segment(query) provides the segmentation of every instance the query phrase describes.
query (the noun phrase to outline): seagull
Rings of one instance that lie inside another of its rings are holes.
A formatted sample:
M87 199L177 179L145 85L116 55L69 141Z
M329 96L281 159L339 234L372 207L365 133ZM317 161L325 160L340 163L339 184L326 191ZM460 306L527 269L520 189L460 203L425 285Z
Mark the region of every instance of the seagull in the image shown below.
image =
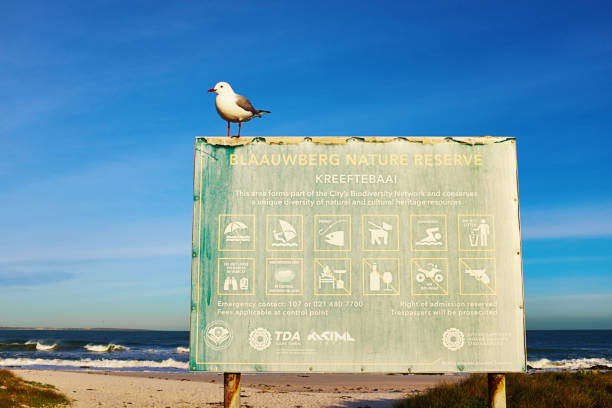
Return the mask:
M207 91L217 93L215 101L216 109L221 118L228 122L228 138L230 135L230 122L239 123L238 135L234 137L240 137L241 124L250 120L254 117L261 117L262 114L269 113L271 111L255 109L247 98L234 92L228 82L219 82L212 88Z

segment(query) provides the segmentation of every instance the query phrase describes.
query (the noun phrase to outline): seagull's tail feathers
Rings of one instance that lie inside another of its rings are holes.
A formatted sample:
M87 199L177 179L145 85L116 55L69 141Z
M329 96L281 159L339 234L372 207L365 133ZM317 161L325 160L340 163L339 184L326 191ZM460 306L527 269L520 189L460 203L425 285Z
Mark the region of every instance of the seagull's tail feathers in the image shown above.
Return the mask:
M260 114L267 114L272 112L265 110L257 110L257 115L260 116L262 115Z

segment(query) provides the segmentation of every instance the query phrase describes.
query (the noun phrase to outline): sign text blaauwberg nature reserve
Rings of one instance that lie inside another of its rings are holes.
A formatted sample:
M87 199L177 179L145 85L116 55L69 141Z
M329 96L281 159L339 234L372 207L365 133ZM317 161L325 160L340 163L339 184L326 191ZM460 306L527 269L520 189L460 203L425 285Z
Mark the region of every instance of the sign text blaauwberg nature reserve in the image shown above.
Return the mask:
M256 139L196 138L195 156L190 366L192 370L237 372L302 371L347 372L498 372L521 371L525 368L524 321L515 139L514 138L276 138Z

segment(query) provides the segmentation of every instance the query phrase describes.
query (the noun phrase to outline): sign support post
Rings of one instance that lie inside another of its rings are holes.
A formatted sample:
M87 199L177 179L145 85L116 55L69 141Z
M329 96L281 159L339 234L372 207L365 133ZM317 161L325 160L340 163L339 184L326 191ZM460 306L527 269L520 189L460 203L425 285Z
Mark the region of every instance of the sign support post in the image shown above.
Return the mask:
M240 408L240 391L241 373L232 373L224 372L224 408Z
M506 402L505 379L505 374L500 374L488 373L488 384L489 406L491 408L506 408Z

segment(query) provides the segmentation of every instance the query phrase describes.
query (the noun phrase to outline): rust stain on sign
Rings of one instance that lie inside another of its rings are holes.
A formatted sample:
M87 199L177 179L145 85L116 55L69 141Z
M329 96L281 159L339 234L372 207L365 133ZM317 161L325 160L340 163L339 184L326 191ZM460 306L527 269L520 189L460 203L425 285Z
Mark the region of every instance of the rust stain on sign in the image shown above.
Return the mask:
M497 143L509 141L513 141L516 139L509 137L494 137L490 136L470 137L437 137L421 136L407 137L397 136L393 137L383 136L368 136L364 137L344 136L321 136L317 137L243 137L239 138L217 137L198 137L210 145L221 146L240 146L247 145L254 142L261 142L269 144L298 144L306 142L311 142L317 144L345 144L354 141L359 141L371 143L387 143L395 141L403 141L427 144L432 144L450 142L455 142L468 144L472 145Z

